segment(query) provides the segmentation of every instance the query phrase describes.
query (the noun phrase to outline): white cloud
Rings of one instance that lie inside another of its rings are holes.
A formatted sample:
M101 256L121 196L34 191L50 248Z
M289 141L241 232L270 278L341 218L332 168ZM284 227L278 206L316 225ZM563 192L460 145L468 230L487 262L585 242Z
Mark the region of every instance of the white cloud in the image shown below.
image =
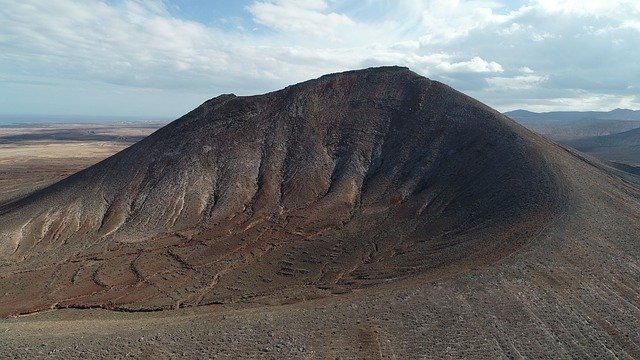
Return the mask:
M534 6L548 13L555 14L559 14L572 15L586 17L594 16L615 17L632 17L640 14L640 3L636 0L566 0L562 1L552 0L535 0Z
M243 33L229 33L194 22L174 18L168 15L160 2L126 1L114 7L95 1L76 3L69 0L58 0L55 6L44 6L44 1L26 0L22 6L17 7L5 18L8 31L16 40L12 45L20 47L20 51L14 51L15 61L24 63L25 68L45 63L73 78L87 77L108 83L163 88L170 86L200 88L211 82L238 86L241 92L250 80L255 87L255 77L264 81L279 80L282 85L326 72L357 67L368 61L418 66L432 74L464 72L501 72L501 64L475 56L450 55L442 53L420 54L419 40L404 40L395 36L382 27L356 23L347 17L330 11L325 1L299 1L255 2L250 8L255 21L267 24L281 31L281 35L266 37ZM340 31L342 26L360 28L362 32L344 36L343 44L335 45L333 41L324 37L309 43L301 33L317 35ZM28 52L39 58L19 56ZM32 24L28 29L22 24Z
M489 85L495 89L506 90L520 90L531 89L547 81L549 77L544 75L518 75L520 76L508 77L491 77L486 79Z
M506 27L502 27L497 30L498 35L509 36L515 34L523 30L523 26L520 24L515 22L510 24L510 25Z
M273 2L265 1L257 1L248 7L256 22L269 27L286 32L300 32L315 36L325 36L329 35L335 38L340 31L355 26L355 22L346 15L327 11L328 7L327 3L322 0L304 0L300 1L284 0L278 0Z
M640 20L634 19L632 20L627 20L623 21L620 27L622 28L626 28L635 30L640 32Z
M554 38L555 36L552 34L548 33L544 32L546 33L535 33L531 34L531 40L538 42L543 41L550 38Z
M57 84L63 89L52 93L72 106L78 99L64 94L79 94L68 87L82 83L94 90L85 93L98 94L100 89L152 96L155 91L145 92L139 89L154 89L198 96L203 100L223 92L250 94L271 90L326 73L368 66L394 64L408 66L418 73L446 82L494 106L557 106L562 102L578 107L596 106L597 101L581 103L572 101L580 90L581 96L612 100L617 97L632 105L633 90L640 87L640 79L635 62L640 55L637 45L640 28L640 2L627 0L593 1L564 1L532 0L517 8L505 0L398 1L372 0L361 2L329 1L259 0L247 5L245 22L225 29L171 16L169 3L160 0L84 1L0 0L0 91L6 104L19 103L16 79L29 78L29 87L45 82L50 90ZM558 100L534 101L551 97Z
M464 72L487 73L502 72L504 71L501 65L493 61L488 62L481 58L476 56L470 60L453 63L442 62L436 67L445 72Z
M494 1L474 0L470 1L456 0L449 1L425 1L420 5L415 5L413 10L421 13L421 22L424 27L426 34L419 39L424 44L442 44L461 37L468 36L471 31L484 28L491 25L510 23L511 21L530 9L526 7L505 14L497 13L493 9L500 8L499 4Z

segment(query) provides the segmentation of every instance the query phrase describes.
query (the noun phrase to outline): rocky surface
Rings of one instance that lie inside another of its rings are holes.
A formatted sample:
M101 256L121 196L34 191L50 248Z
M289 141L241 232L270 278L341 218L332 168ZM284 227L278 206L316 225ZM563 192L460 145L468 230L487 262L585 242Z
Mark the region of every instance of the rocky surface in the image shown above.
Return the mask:
M0 209L3 265L0 274L0 300L3 316L48 309L96 307L125 310L181 309L149 313L104 313L97 310L59 310L0 322L4 353L24 358L30 355L111 357L160 357L365 358L575 358L640 357L640 263L640 188L595 160L563 148L528 131L498 113L444 85L419 76L404 68L386 67L331 75L252 98L221 95L128 149L64 181Z
M244 97L225 95L211 100L146 139L95 166L0 210L2 237L2 316L60 307L99 307L136 310L150 310L251 300L278 303L322 296L418 273L450 271L459 261L490 262L510 253L557 212L559 186L548 161L529 135L508 119L444 85L419 76L404 68L381 68L326 76L262 96Z

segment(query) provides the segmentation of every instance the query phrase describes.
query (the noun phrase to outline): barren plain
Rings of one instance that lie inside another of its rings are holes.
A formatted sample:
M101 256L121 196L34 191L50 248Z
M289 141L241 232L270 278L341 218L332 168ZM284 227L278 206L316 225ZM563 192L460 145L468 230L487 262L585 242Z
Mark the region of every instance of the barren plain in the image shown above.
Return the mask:
M94 124L30 124L0 125L0 204L19 197L31 191L42 188L98 162L114 154L145 137L164 124L161 123Z

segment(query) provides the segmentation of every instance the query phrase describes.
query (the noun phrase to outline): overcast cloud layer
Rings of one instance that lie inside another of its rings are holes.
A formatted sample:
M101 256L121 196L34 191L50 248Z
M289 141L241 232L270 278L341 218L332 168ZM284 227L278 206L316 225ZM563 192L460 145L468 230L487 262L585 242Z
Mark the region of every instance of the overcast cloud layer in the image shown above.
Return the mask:
M201 1L186 7L187 1L0 0L0 114L53 114L132 115L150 117L176 117L219 93L253 94L265 92L331 72L381 65L404 65L421 74L446 83L503 111L520 108L537 111L560 110L608 110L618 107L640 109L640 65L640 0L607 0L455 1L388 1L262 0L230 5L221 1Z

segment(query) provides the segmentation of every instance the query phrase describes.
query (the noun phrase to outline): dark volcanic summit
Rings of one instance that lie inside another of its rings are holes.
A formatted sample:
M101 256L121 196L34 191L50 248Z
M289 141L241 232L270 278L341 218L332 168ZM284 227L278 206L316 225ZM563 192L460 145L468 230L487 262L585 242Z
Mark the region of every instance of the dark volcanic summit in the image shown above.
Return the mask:
M275 304L325 296L421 275L427 280L445 278L475 267L493 264L526 246L571 203L566 169L572 166L596 170L559 147L531 133L495 111L445 85L399 67L383 67L328 75L264 95L243 97L221 94L131 147L52 186L0 208L0 315L10 315L52 308L89 307L130 310L155 310L216 303L251 302Z

